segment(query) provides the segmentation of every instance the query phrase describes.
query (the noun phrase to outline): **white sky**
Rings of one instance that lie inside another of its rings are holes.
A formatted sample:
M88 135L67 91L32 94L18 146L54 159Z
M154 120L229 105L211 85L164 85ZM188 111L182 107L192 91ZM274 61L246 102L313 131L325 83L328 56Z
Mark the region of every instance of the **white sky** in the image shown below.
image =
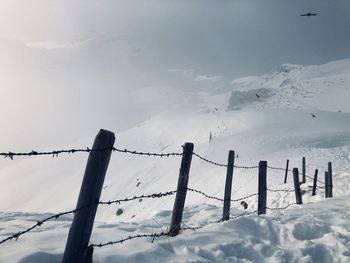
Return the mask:
M55 147L95 133L102 127L117 131L135 124L146 118L156 110L147 104L152 98L145 98L145 103L135 103L130 92L150 86L168 86L184 89L227 88L231 79L240 76L265 73L283 63L316 64L350 57L350 2L346 0L231 0L214 1L210 0L131 0L127 1L105 0L1 0L0 8L0 103L2 130L0 141L0 150L28 150L32 148ZM315 17L302 17L298 15L311 11L320 14Z

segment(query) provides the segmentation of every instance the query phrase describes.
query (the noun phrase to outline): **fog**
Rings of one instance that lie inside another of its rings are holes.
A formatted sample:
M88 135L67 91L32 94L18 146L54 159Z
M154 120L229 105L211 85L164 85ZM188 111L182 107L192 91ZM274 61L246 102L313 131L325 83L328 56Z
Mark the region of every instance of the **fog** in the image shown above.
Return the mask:
M151 93L135 100L136 91L150 87L167 87L176 89L212 92L230 89L230 81L236 77L267 73L283 63L307 64L319 64L350 57L350 2L346 0L231 0L214 1L210 0L139 0L120 1L114 0L25 0L1 0L0 5L0 85L1 132L0 141L1 151L14 150L49 149L71 143L81 138L95 134L99 128L107 128L117 132L136 124L164 108L166 97L155 97ZM310 12L319 13L314 17L301 17L300 14Z

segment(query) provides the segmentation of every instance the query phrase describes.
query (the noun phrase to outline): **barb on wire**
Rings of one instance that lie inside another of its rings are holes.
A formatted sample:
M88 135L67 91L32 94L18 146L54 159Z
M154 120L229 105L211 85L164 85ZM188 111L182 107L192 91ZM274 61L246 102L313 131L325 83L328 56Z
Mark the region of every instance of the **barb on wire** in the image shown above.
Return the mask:
M224 199L213 196L210 196L199 190L198 190L191 188L187 188L188 191L194 192L202 195L207 198L219 201L222 201L223 203Z
M211 224L214 224L223 222L223 221L221 218L220 220L212 221L206 223L198 226L189 226L181 227L181 230L191 230L195 231L196 230L201 229Z
M107 148L105 149L95 149L93 150L89 148L85 148L87 149L73 149L61 150L45 151L39 152L41 151L34 151L34 150L30 152L10 152L12 151L6 152L2 152L1 151L0 156L4 156L4 158L10 158L12 161L15 156L35 156L50 155L53 157L58 157L58 155L64 153L71 154L81 152L92 152L109 150L111 150Z
M215 224L223 222L226 222L221 219L219 220L208 222L199 226L191 226L181 227L182 230L194 230L194 231L205 227L211 224ZM255 214L259 211L255 210L257 211L247 212L245 212L241 214L236 215L229 218L229 220L235 220L239 218L244 216L248 216L254 214Z
M133 151L126 149L111 148L97 149L91 149L88 147L85 149L71 149L63 150L41 151L35 151L33 150L29 152L2 152L1 151L0 156L4 156L4 158L10 158L12 161L15 156L37 156L50 155L53 157L57 157L61 154L65 153L70 154L81 152L86 152L86 153L102 151L109 150L116 152L131 154L147 156L160 157L181 156L182 156L182 153L170 152L172 153L155 153L149 152Z
M0 244L4 243L10 240L15 239L17 240L19 237L35 229L36 228L41 226L46 222L53 219L57 220L60 217L69 214L73 214L79 211L89 207L93 205L97 205L99 204L104 205L108 205L116 203L119 204L123 202L127 202L135 200L142 198L159 198L167 196L173 195L178 191L167 191L169 192L161 193L155 193L147 195L133 196L135 197L130 198L126 198L117 200L109 201L101 201L84 206L83 207L68 211L56 214L39 221L35 224L27 229L16 233L0 241Z
M270 166L268 164L267 168L274 170L279 170L284 171L287 169L283 168Z
M305 176L310 179L312 180L315 179L311 176L307 174ZM318 179L317 178L317 182L322 183L320 184L325 184L325 183L321 181ZM289 169L288 171L292 172L293 174L293 170ZM299 172L299 175L303 174Z
M93 247L97 247L101 248L103 247L112 245L120 243L121 244L126 241L133 240L131 239L144 238L151 237L153 242L155 238L163 236L167 236L168 234L168 232L159 232L161 233L145 234L140 234L132 236L129 236L125 238L123 238L117 241L112 241L105 243L95 244L91 244L88 246Z
M187 188L188 191L194 192L202 195L207 198L223 202L226 200L224 199L213 196L211 196L207 194L202 191L195 189L191 188ZM258 195L258 193L256 193L246 196L243 197L238 199L232 199L229 201L233 202L236 202L244 200L254 196Z
M306 177L312 180L314 179L314 178L306 174ZM317 178L317 182L323 184L324 186L325 183L321 181L318 179Z
M242 166L234 165L235 168L242 169L256 169L260 167L258 166Z
M269 169L275 170L286 171L286 170L287 169L279 167L267 166ZM307 174L306 173L306 177L312 180L314 179L313 177ZM317 183L318 182L322 184L326 184L325 183L317 179ZM293 170L292 169L288 169L287 171L291 172L292 174L293 172ZM301 174L299 171L299 175Z
M193 151L193 155L197 157L203 161L204 161L213 165L223 167L228 167L228 165L227 164L223 164L212 161L201 156L194 152Z
M258 193L255 193L251 194L247 196L242 197L238 199L232 199L231 202L238 202L252 197L257 196L258 196Z
M123 153L138 155L150 156L157 157L164 157L177 156L181 156L184 154L180 153L173 152L167 153L161 153L147 152L135 151L137 150L132 151L127 149L123 149L113 148L112 150L116 152Z
M94 243L89 245L91 247L96 247L100 248L116 244L121 244L127 241L134 239L141 238L145 238L149 237L152 238L152 242L153 242L155 238L161 237L164 236L168 236L169 232L159 232L161 233L144 234L140 234L132 236L129 236L116 241L110 241L105 243L95 244ZM181 230L185 231L186 230L193 230L193 231L201 229L209 225L223 222L222 219L214 221L208 222L199 226L189 226L181 227ZM238 217L247 216L256 213L257 213L257 211L253 211L253 212L242 213L242 214L234 216L235 217L230 217L230 220L234 220L240 218Z
M244 216L252 215L253 214L257 214L258 210L254 210L256 211L247 212L237 215L230 217L230 220L234 220Z
M297 203L291 203L286 206L284 207L279 207L273 208L267 207L265 208L272 211L283 210L284 210L293 205L297 205Z
M297 205L299 204L296 203L291 203L289 204L284 207L279 207L273 208L267 207L265 208L272 211L283 210L284 210L290 207L290 206ZM306 202L308 203L304 203L301 205L311 204L315 203L313 202Z
M271 189L267 188L267 191L274 192L295 192L295 190L287 189Z
M104 205L119 204L123 202L127 202L140 199L151 198L161 198L167 196L173 195L177 192L175 189L174 191L170 191L162 193L154 193L152 194L135 196L131 198L125 197L127 198L117 200L101 201L98 202L98 204Z
M216 166L223 167L229 167L233 165L230 165L229 165L216 162L210 160L205 158L194 152L193 155L200 159L201 159L201 160ZM240 166L234 165L232 166L239 169L255 169L259 167L260 166Z
M37 223L30 227L25 230L21 231L18 232L0 241L0 244L2 244L13 239L14 239L17 241L19 237L35 229L36 228L41 226L46 222L53 219L56 220L61 217L68 214L73 214L77 212L90 206L92 205L88 205L88 206L81 207L81 208L68 211L56 214L48 217L42 220L38 221L37 222Z

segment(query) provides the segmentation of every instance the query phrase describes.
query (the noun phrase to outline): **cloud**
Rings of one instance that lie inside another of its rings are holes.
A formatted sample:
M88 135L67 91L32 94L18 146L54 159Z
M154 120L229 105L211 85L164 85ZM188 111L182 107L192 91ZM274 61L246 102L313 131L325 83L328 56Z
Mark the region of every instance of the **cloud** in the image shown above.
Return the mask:
M221 80L224 78L221 76L214 76L202 75L198 75L196 74L194 69L170 69L166 71L170 73L179 73L185 77L186 78L195 81L203 81L216 82Z
M224 78L221 76L211 76L203 75L199 75L197 76L196 76L194 80L197 81L207 81L216 82L221 80Z
M147 1L125 0L59 0L1 0L0 5L0 109L3 114L3 135L0 139L0 145L8 149L15 145L21 146L41 143L46 146L49 141L61 142L72 140L80 136L93 134L100 128L123 129L148 118L153 112L142 109L148 105L134 100L130 93L148 87L156 86L195 91L207 90L213 92L226 87L225 80L243 76L266 73L283 63L306 64L318 64L350 56L350 13L348 0L311 0L307 1L253 0L218 1L206 0L151 0ZM316 18L304 19L298 15L308 11L320 13ZM150 93L145 101L149 102L152 97ZM155 103L161 98L154 96Z
M93 39L89 38L84 40L68 42L60 42L62 43L53 40L49 40L37 42L25 43L26 46L31 48L46 49L55 49L72 48L76 48L88 43L89 42Z

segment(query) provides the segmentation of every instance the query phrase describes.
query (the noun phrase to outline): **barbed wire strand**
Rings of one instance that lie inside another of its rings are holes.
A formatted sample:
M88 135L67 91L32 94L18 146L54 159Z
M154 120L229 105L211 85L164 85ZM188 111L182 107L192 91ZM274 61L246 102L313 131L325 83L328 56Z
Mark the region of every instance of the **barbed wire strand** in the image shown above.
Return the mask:
M287 189L273 189L267 188L267 191L274 192L290 192L288 193L292 192L295 192L295 190Z
M297 203L291 203L283 207L277 207L275 208L267 207L265 208L272 211L283 210L284 210L288 208L293 205L297 205Z
M230 165L229 165L221 163L215 162L205 158L198 154L194 152L193 155L200 159L201 159L201 160L216 166L223 167L229 167L233 165ZM239 169L255 169L259 167L260 166L242 166L234 165L232 166Z
M152 244L154 240L154 239L160 237L164 236L168 236L169 232L165 232L163 231L159 233L145 234L140 234L132 236L129 236L116 241L110 241L105 243L95 244L94 243L89 245L91 247L96 247L100 248L116 244L121 244L132 239L143 238L151 237L152 239ZM199 226L188 226L182 227L179 229L183 231L187 230L190 230L195 231L203 228L209 225L224 222L222 219L214 221L208 222ZM247 216L252 214L257 213L257 211L253 211L253 212L242 213L242 214L232 217L231 216L229 220L234 220L239 218L243 216Z
M98 149L91 149L88 147L85 149L74 149L62 150L44 151L42 152L33 150L29 152L0 152L0 156L4 156L4 158L10 158L12 161L15 156L35 156L50 155L54 158L60 156L58 155L64 153L71 154L81 152L88 152L86 153L110 150L114 152L144 156L155 157L159 157L182 156L182 153L174 152L165 153L145 152L133 150L115 148L115 147L110 148ZM193 155L206 162L216 166L223 167L229 167L230 165L225 164L212 161L194 152ZM260 166L243 166L233 165L233 167L240 169L256 169ZM285 168L269 166L270 165L266 166L270 169L275 170L285 171ZM312 176L306 174L306 177L313 180ZM318 180L316 181L322 184L326 184L323 181ZM289 172L293 172L294 170L288 169Z
M112 241L105 243L96 244L92 244L88 245L91 247L95 247L102 248L103 247L112 245L120 243L121 244L126 241L127 241L138 238L144 238L151 237L153 242L155 238L163 236L168 236L168 232L159 232L161 233L145 234L140 234L132 236L129 236L116 241Z
M0 156L4 156L4 158L10 158L12 161L15 156L29 156L27 157L36 156L51 155L54 159L54 157L58 157L61 154L65 153L70 154L82 152L88 153L93 152L104 151L109 150L115 152L137 155L138 155L154 157L163 157L178 156L182 156L182 153L173 152L165 153L145 152L133 150L113 148L94 149L90 149L88 146L86 149L71 149L63 150L41 151L35 151L33 150L29 152L2 152L1 151Z
M127 202L136 200L140 199L155 198L160 198L173 195L177 192L175 189L174 191L170 191L162 193L163 192L158 193L154 193L152 194L135 196L131 198L125 197L127 198L117 200L101 201L98 202L98 204L104 205L119 204L123 202Z
M215 196L211 196L207 194L202 191L195 189L191 188L187 188L188 191L194 192L202 195L207 198L223 202L225 201L225 199L216 197ZM236 202L244 200L254 196L258 195L258 193L254 193L250 195L249 195L236 199L232 199L229 201L233 202Z
M286 171L286 169L284 168L278 167L268 166L270 165L266 166L270 169L275 170ZM313 180L314 178L311 176L307 174L305 176L308 178ZM325 183L321 181L318 179L317 178L317 182L322 183L320 184L325 184ZM287 171L293 173L293 170L292 169L288 169ZM299 175L301 174L300 172Z
M137 150L132 151L127 149L123 149L113 148L112 150L116 152L122 153L126 153L131 154L138 155L158 157L164 157L177 156L181 156L184 154L176 152L163 153L147 152L135 151Z
M123 202L127 202L135 200L142 198L159 198L172 195L176 193L178 191L167 191L169 192L161 193L157 193L146 195L135 196L131 198L126 198L117 200L107 201L101 201L84 206L83 207L68 211L55 214L37 222L37 223L30 227L22 231L20 231L0 241L0 244L4 243L13 239L19 240L18 239L19 237L35 229L36 228L41 226L46 222L53 219L57 220L59 218L65 215L72 214L73 214L79 211L87 208L93 205L97 205L99 204L104 205L119 204Z
M19 237L35 229L36 228L41 226L46 222L53 219L57 220L59 218L63 216L68 214L72 214L87 207L89 206L87 206L81 208L68 211L56 214L48 217L40 221L37 221L37 223L30 227L25 230L21 231L18 232L0 241L0 244L2 244L10 240L14 239L17 241ZM92 205L88 205L90 206Z

